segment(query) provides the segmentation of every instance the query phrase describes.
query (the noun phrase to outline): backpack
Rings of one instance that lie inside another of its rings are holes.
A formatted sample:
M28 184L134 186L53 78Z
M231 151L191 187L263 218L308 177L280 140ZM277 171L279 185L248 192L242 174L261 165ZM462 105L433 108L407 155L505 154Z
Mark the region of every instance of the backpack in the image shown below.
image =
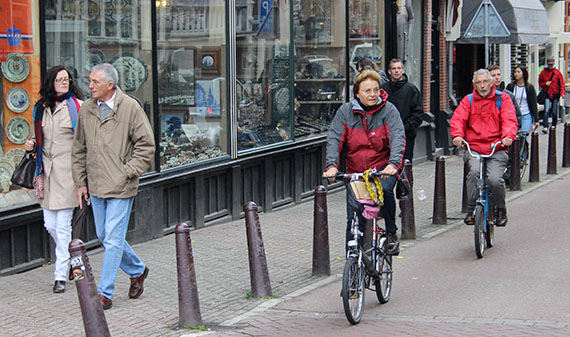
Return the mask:
M496 98L497 96L496 105L497 107L499 111L500 111L502 104L502 91L498 90L495 91ZM472 105L473 97L473 93L468 94L468 96L470 104L471 107Z

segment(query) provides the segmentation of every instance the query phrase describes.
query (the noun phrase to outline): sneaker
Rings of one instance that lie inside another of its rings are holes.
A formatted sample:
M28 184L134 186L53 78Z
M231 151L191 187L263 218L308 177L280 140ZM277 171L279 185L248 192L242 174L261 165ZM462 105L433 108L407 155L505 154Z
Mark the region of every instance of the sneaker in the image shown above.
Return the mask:
M548 132L547 128L543 128L542 130L542 134L547 134Z
M385 234L387 239L386 242L386 251L388 255L399 255L400 249L399 250L399 245L397 233L389 233L389 232Z
M473 225L474 223L474 218L473 211L469 211L464 219L464 223L467 225Z
M501 227L507 226L506 225L508 221L506 208L498 208L497 211L497 217L496 226Z

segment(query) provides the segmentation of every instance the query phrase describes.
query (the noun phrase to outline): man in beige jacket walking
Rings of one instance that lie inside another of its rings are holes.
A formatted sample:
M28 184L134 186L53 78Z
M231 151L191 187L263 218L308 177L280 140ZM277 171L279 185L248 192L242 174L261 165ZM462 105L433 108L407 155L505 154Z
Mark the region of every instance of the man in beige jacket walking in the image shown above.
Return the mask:
M150 270L135 253L125 239L133 202L138 188L139 176L147 170L155 151L155 146L153 132L145 113L137 102L121 91L116 85L118 78L117 70L107 62L93 67L89 77L89 87L93 96L81 106L72 151L72 168L73 180L78 187L77 194L81 206L84 201L91 199L97 235L105 250L98 292L104 309L111 309L117 271L120 267L132 279L128 298L138 298L144 291L143 283Z

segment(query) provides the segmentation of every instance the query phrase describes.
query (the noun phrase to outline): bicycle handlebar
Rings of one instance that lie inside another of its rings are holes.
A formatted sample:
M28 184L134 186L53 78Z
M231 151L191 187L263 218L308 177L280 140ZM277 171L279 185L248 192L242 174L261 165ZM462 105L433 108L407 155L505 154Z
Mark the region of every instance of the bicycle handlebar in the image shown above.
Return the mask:
M332 176L327 176L323 175L322 178L325 179L335 178L336 180L337 178L348 179L352 180L361 179L364 175L364 173L343 173L339 172ZM384 176L400 176L397 174L388 174L374 171L369 174L372 176L379 176L377 177Z
M473 157L476 158L488 158L492 156L495 152L498 145L502 144L502 141L501 141L494 143L491 144L491 153L486 155L478 154L474 154L471 149L469 144L467 141L463 140L463 144L465 144L469 154Z

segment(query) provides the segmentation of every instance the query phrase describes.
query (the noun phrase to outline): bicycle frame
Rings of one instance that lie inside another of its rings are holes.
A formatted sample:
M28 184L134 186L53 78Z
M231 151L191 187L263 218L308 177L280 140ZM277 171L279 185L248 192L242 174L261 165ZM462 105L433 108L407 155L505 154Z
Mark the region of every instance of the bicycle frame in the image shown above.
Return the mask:
M377 277L372 261L375 261L378 253L377 249L383 247L386 240L386 236L384 236L384 230L378 226L377 218L372 219L372 234L371 247L365 251L359 238L365 234L359 230L359 218L357 212L355 211L351 226L351 232L354 238L347 243L348 249L347 254L347 258L351 256L358 257L359 262L363 262L366 267L367 273L373 277ZM370 259L367 257L368 253L372 253Z

